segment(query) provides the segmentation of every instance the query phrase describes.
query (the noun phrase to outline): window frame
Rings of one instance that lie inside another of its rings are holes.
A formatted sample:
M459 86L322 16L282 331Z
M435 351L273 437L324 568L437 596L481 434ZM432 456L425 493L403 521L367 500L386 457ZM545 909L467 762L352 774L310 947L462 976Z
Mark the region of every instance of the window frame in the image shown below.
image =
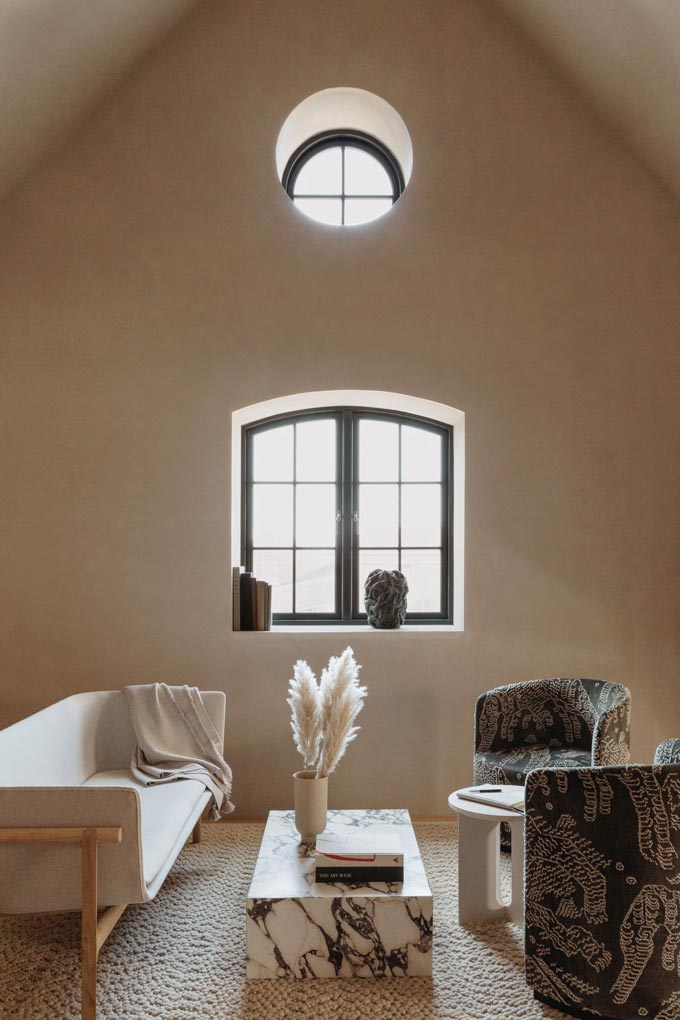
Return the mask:
M308 198L315 199L332 198L341 200L341 222L339 226L349 226L345 222L345 200L350 199L383 198L391 197L392 208L404 192L405 186L404 174L397 158L379 139L362 131L350 129L323 131L309 138L294 151L287 162L282 175L282 184L294 205L296 198ZM336 147L351 147L359 149L367 153L377 160L387 173L392 186L392 196L364 194L350 195L345 194L344 173L341 194L295 195L295 187L298 176L309 160L324 150Z
M241 438L241 561L247 570L253 570L253 439L256 434L274 428L317 419L336 419L336 520L335 565L335 613L276 613L273 619L274 625L329 626L368 626L358 569L360 547L358 540L358 500L360 480L358 474L359 442L359 421L368 419L424 428L440 435L442 439L441 491L441 537L440 612L407 613L406 623L419 625L454 625L454 425L414 414L362 406L328 406L283 413L243 424ZM296 543L294 502L293 511L293 607L294 611L296 556ZM399 477L397 482L384 483L403 485L401 478L401 457L399 457ZM400 528L398 551L400 564L402 548ZM293 488L296 484L294 459Z

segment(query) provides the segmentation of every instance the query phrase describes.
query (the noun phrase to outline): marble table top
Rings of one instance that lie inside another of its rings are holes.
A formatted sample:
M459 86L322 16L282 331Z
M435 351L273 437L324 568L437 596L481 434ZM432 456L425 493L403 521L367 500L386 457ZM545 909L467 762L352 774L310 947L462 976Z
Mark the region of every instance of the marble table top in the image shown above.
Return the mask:
M350 830L397 833L401 836L404 855L404 882L363 885L343 883L315 883L314 848L301 845L295 828L293 811L272 811L269 815L247 899L320 898L333 898L362 895L372 897L431 897L431 892L408 810L404 809L368 809L364 810L329 810L326 832L346 833Z

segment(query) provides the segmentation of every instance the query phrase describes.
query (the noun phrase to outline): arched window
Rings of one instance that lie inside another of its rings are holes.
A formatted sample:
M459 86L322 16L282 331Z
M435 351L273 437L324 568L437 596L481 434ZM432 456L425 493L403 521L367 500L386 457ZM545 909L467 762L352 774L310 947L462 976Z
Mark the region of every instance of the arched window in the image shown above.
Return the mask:
M304 213L317 221L338 226L352 226L371 221L386 213L400 196L404 188L404 177L396 157L378 139L360 131L327 131L309 139L293 153L284 171L282 182L293 202Z
M356 406L319 406L247 421L241 431L241 561L245 568L272 585L274 622L281 624L366 624L363 594L365 577L375 568L400 569L406 576L409 587L407 623L452 624L454 619L453 510L453 425L423 416L380 408Z

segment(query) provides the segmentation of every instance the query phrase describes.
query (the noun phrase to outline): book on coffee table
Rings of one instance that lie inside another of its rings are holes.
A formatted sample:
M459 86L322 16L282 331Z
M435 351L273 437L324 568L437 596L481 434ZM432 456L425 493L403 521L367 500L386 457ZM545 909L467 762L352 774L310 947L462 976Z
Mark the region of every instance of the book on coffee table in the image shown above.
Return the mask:
M467 800L497 808L523 813L525 805L524 790L516 786L484 784L458 790L456 794L460 799Z
M348 882L353 883L404 882L404 859L401 839L397 834L381 833L348 836L331 833L319 835L316 840L315 863L316 882Z

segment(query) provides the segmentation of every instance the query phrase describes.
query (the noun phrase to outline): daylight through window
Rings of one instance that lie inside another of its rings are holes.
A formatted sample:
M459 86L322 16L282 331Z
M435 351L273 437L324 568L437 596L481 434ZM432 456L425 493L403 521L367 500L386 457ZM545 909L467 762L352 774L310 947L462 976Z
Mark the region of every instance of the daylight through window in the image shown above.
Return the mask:
M452 428L418 417L352 408L338 408L306 412L251 424L243 432L243 467L244 523L242 557L247 569L273 585L273 609L276 622L317 622L354 623L364 621L363 587L366 576L375 568L400 569L409 580L408 621L442 623L452 621Z
M368 222L381 216L391 208L403 191L404 181L400 166L393 154L376 139L359 132L330 132L309 140L293 154L284 172L283 183L294 203L304 214L320 222L337 226L352 226Z

